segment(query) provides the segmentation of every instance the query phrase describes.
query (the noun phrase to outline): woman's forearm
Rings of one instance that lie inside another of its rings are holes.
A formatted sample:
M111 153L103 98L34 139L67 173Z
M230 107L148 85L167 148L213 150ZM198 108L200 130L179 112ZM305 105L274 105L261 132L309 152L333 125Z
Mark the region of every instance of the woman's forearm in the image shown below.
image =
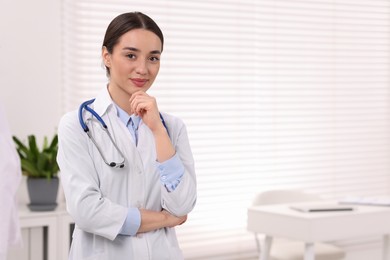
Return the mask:
M166 227L173 227L181 224L185 222L187 218L187 216L177 217L164 210L159 212L158 211L154 211L143 209L140 210L141 216L141 224L139 229L137 233L142 233L151 231Z
M173 156L175 155L175 150L172 144L166 129L165 129L161 123L162 127L158 128L160 129L154 131L153 134L154 134L156 147L157 161L161 163L169 159Z

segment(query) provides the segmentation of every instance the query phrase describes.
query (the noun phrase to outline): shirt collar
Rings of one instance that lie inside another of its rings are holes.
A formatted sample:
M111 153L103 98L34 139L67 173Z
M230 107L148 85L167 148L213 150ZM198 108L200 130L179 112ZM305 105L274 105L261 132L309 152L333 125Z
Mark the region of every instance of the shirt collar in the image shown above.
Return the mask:
M131 118L136 128L138 129L138 127L140 123L141 119L140 117L133 114L132 116L131 114Z
M114 103L108 91L108 86L107 86L99 92L94 102L94 110L101 116L103 116L111 107L115 107L116 108L118 117L123 121L126 126L128 125L129 121L130 117L137 128L139 124L141 120L140 116L135 116L134 114L130 116L122 109Z
M108 91L108 87L107 86L99 92L93 104L94 106L93 110L94 109L100 116L102 116L112 107L113 103L113 102L110 95Z
M131 117L127 112L122 109L116 104L114 103L116 107L117 111L117 115L122 122L127 126L128 126L129 121Z
M114 103L117 110L117 115L123 123L124 123L127 127L131 119L133 122L135 127L138 128L140 121L140 117L135 115L134 114L130 116L127 112L122 109L116 104Z

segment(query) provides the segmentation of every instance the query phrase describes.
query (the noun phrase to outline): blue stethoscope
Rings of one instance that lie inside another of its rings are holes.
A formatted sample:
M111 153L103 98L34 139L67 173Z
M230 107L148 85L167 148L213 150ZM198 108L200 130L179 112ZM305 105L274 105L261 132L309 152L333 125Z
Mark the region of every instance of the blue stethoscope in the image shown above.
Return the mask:
M123 168L125 164L124 165L125 160L124 155L119 148L116 143L113 139L104 120L91 108L88 106L93 103L95 99L91 99L91 100L86 101L81 104L78 112L79 120L81 127L91 140L97 149L106 165L107 165L114 168ZM88 127L84 121L83 118L82 114L84 109L92 114L92 116L96 118L99 121L107 135L122 159L121 160L120 162L108 162L101 149L94 138L91 134ZM160 118L169 136L169 134L168 129L164 120L160 112Z

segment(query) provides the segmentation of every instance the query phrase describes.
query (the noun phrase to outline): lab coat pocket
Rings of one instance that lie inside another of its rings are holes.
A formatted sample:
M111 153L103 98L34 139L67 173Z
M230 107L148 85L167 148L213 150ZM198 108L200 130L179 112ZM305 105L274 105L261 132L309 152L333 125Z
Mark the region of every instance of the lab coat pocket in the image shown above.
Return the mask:
M181 250L178 244L178 242L176 236L175 229L173 228L165 228L166 241L168 245L167 246L167 247L170 257L169 259L182 260L184 260L184 258Z
M105 247L105 238L77 229L75 231L72 246L72 251L70 259L79 260L96 260L105 259L106 252Z
M180 260L184 260L184 259L181 249L177 246L170 246L169 249L169 254L171 257L170 259Z

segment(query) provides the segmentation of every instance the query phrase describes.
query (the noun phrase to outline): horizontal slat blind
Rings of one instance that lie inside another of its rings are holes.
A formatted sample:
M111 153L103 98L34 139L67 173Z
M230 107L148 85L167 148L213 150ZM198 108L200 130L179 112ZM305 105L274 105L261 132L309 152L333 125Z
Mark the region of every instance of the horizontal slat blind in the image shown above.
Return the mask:
M314 191L330 197L337 197L349 194L358 194L375 195L389 192L389 11L389 1L260 1L256 23L258 39L257 71L256 80L261 88L256 88L258 100L257 116L259 155L258 172L267 177L261 181L262 185L278 187L293 186Z
M198 182L198 203L185 224L177 228L178 238L186 259L250 259L254 256L255 245L251 234L246 231L246 210L256 192L276 188L300 188L332 199L352 194L369 195L390 194L389 152L389 2L380 0L283 0L207 1L151 0L138 3L132 1L64 0L64 41L63 64L64 86L64 111L75 109L84 100L93 96L107 82L100 58L101 44L106 26L117 14L128 11L139 10L153 17L162 28L166 39L160 73L150 93L156 96L161 110L181 117L187 125L195 159Z

